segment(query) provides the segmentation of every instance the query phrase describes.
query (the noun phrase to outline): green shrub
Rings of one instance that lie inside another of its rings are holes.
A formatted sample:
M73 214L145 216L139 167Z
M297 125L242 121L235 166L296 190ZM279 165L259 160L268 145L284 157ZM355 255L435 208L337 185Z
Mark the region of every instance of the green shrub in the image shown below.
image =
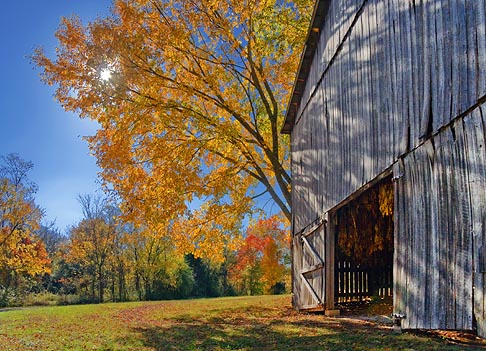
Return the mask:
M50 292L41 292L39 293L32 293L25 296L22 300L22 305L25 306L52 306L57 305L60 299L60 296Z

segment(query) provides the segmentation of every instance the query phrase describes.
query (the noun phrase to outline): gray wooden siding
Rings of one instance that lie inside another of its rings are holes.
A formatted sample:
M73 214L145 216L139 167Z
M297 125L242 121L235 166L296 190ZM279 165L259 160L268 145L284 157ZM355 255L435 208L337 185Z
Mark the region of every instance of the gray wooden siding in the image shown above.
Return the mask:
M479 335L486 336L486 69L486 0L335 0L330 3L308 79L291 134L293 188L292 192L293 232L298 233L364 186L391 167L395 178L395 211L394 310L407 316L401 323L404 328L472 329L476 325ZM301 269L304 262L303 251L295 250L294 258L295 269ZM303 301L311 301L312 296L300 289ZM326 288L322 301L331 300ZM311 281L321 286L321 281L313 275ZM301 289L298 279L294 280L294 288ZM297 234L294 238L295 246L300 242ZM327 253L326 264L333 265Z
M486 94L486 0L425 0L421 1L391 0L336 0L331 2L328 14L324 23L308 81L304 91L292 133L292 158L293 194L294 233L300 230L382 172L400 157L419 145L427 134L434 133L472 107Z
M338 0L330 2L326 20L324 23L313 61L310 68L311 70L306 86L302 96L302 102L309 100L319 82L320 78L328 68L341 43L351 27L353 22L358 15L361 8L366 0ZM299 113L302 111L302 103Z
M394 266L395 292L395 311L407 315L402 322L403 328L452 329L473 329L473 309L477 320L480 334L486 335L484 289L484 269L481 265L485 253L486 187L486 150L485 129L486 103L453 124L409 154L397 163L394 172L399 178L396 183L395 258Z

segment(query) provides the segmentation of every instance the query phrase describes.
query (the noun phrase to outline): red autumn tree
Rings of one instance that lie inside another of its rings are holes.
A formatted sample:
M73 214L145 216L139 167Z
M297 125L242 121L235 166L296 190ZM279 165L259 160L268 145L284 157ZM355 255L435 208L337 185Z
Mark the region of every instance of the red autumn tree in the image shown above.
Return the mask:
M282 220L276 215L266 219L261 219L249 226L247 232L243 245L238 251L236 255L236 261L230 272L230 277L238 292L251 295L262 293L268 294L276 292L279 285L283 286L287 272L284 258L288 255L288 242L286 239L286 232L282 225Z

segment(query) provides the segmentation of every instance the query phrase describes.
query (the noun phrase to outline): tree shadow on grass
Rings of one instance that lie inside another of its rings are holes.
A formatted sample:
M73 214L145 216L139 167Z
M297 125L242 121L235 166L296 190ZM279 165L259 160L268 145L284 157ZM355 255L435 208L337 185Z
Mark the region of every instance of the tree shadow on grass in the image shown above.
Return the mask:
M260 307L252 307L245 310L229 310L214 316L210 314L201 316L184 315L162 320L158 323L139 326L133 329L137 341L146 347L159 351L172 350L295 350L326 350L330 351L357 350L452 350L464 350L464 346L451 345L443 340L408 334L396 334L388 327L381 326L376 323L345 318L329 318L319 315L299 314L291 310L277 310Z

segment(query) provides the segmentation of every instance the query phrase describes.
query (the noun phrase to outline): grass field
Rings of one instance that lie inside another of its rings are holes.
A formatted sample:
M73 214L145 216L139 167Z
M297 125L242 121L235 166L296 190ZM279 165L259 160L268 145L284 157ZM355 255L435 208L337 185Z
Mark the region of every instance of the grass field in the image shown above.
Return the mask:
M445 340L406 333L396 334L390 328L350 318L328 318L321 315L297 313L290 309L290 296L262 296L258 297L244 297L152 302L29 308L16 310L0 311L0 350L280 350L327 350L331 351L358 350L480 350L479 346L451 345Z

